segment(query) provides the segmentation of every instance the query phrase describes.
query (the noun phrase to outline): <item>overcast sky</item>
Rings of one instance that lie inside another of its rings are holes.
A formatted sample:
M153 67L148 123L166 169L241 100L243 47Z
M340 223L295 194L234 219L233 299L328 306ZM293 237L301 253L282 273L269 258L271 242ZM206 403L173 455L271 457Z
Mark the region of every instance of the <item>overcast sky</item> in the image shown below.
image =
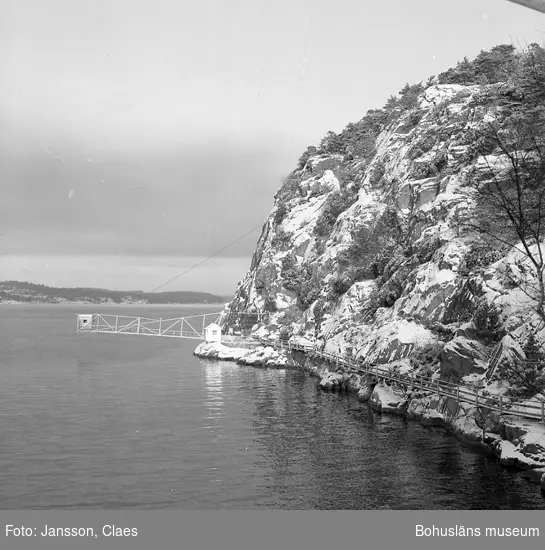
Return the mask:
M28 280L53 285L152 289L262 223L272 206L274 193L307 145L316 144L328 130L338 131L380 105L407 82L418 82L499 43L544 43L545 15L502 0L392 0L388 1L234 0L188 2L183 0L0 0L0 279ZM202 290L230 294L247 269L259 231L222 253L220 259L194 271L162 290Z

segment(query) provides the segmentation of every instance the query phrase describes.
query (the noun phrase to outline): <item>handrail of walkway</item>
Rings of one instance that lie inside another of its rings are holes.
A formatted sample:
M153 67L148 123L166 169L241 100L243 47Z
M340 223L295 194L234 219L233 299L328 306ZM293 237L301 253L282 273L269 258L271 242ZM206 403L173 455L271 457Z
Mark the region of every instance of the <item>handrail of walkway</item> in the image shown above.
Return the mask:
M498 396L484 395L480 393L478 388L473 388L462 383L457 384L426 376L402 374L398 372L392 372L388 369L382 368L377 364L358 364L345 356L317 349L315 345L281 341L273 342L260 341L263 346L269 346L276 349L292 351L311 352L315 355L339 365L356 371L360 374L369 374L379 378L385 379L417 388L423 391L430 391L438 395L454 398L458 402L464 402L477 406L481 406L497 412L501 415L511 415L540 421L545 424L545 400L541 400L540 404L514 402L505 399L502 395Z

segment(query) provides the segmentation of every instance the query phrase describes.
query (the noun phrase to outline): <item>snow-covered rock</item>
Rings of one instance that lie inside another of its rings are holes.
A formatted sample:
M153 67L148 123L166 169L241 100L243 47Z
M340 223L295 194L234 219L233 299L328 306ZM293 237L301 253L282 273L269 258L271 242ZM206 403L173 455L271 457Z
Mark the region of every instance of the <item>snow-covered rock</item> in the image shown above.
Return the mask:
M248 355L252 350L244 348L229 347L224 345L219 342L209 343L203 342L195 349L194 354L199 357L236 361Z
M344 382L343 374L333 373L329 373L321 379L319 384L321 389L326 390L333 391L340 390Z
M486 347L477 341L468 339L462 336L456 336L454 339L447 343L443 349L441 360L441 376L448 381L458 382L463 378L473 374L483 375L487 369L487 359L488 355Z
M386 412L398 414L405 414L408 403L407 395L400 389L381 383L375 386L369 402L373 408L382 412Z

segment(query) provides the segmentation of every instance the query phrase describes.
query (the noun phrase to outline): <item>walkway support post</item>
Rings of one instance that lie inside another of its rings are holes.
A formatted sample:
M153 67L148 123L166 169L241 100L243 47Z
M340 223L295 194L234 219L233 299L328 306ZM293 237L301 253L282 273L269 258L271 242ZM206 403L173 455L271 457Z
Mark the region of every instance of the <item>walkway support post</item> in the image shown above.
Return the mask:
M141 319L139 316L137 319L137 335L141 334L140 333L140 323Z

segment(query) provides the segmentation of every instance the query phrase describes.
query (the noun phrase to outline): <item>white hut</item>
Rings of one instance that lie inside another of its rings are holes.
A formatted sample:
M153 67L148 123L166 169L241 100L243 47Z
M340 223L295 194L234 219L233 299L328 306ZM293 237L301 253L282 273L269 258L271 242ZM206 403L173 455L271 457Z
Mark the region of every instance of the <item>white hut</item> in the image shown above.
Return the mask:
M221 328L217 323L212 323L205 327L204 331L205 341L208 342L221 342Z
M93 315L91 314L78 314L77 317L77 330L80 331L87 329L89 329L92 327Z

